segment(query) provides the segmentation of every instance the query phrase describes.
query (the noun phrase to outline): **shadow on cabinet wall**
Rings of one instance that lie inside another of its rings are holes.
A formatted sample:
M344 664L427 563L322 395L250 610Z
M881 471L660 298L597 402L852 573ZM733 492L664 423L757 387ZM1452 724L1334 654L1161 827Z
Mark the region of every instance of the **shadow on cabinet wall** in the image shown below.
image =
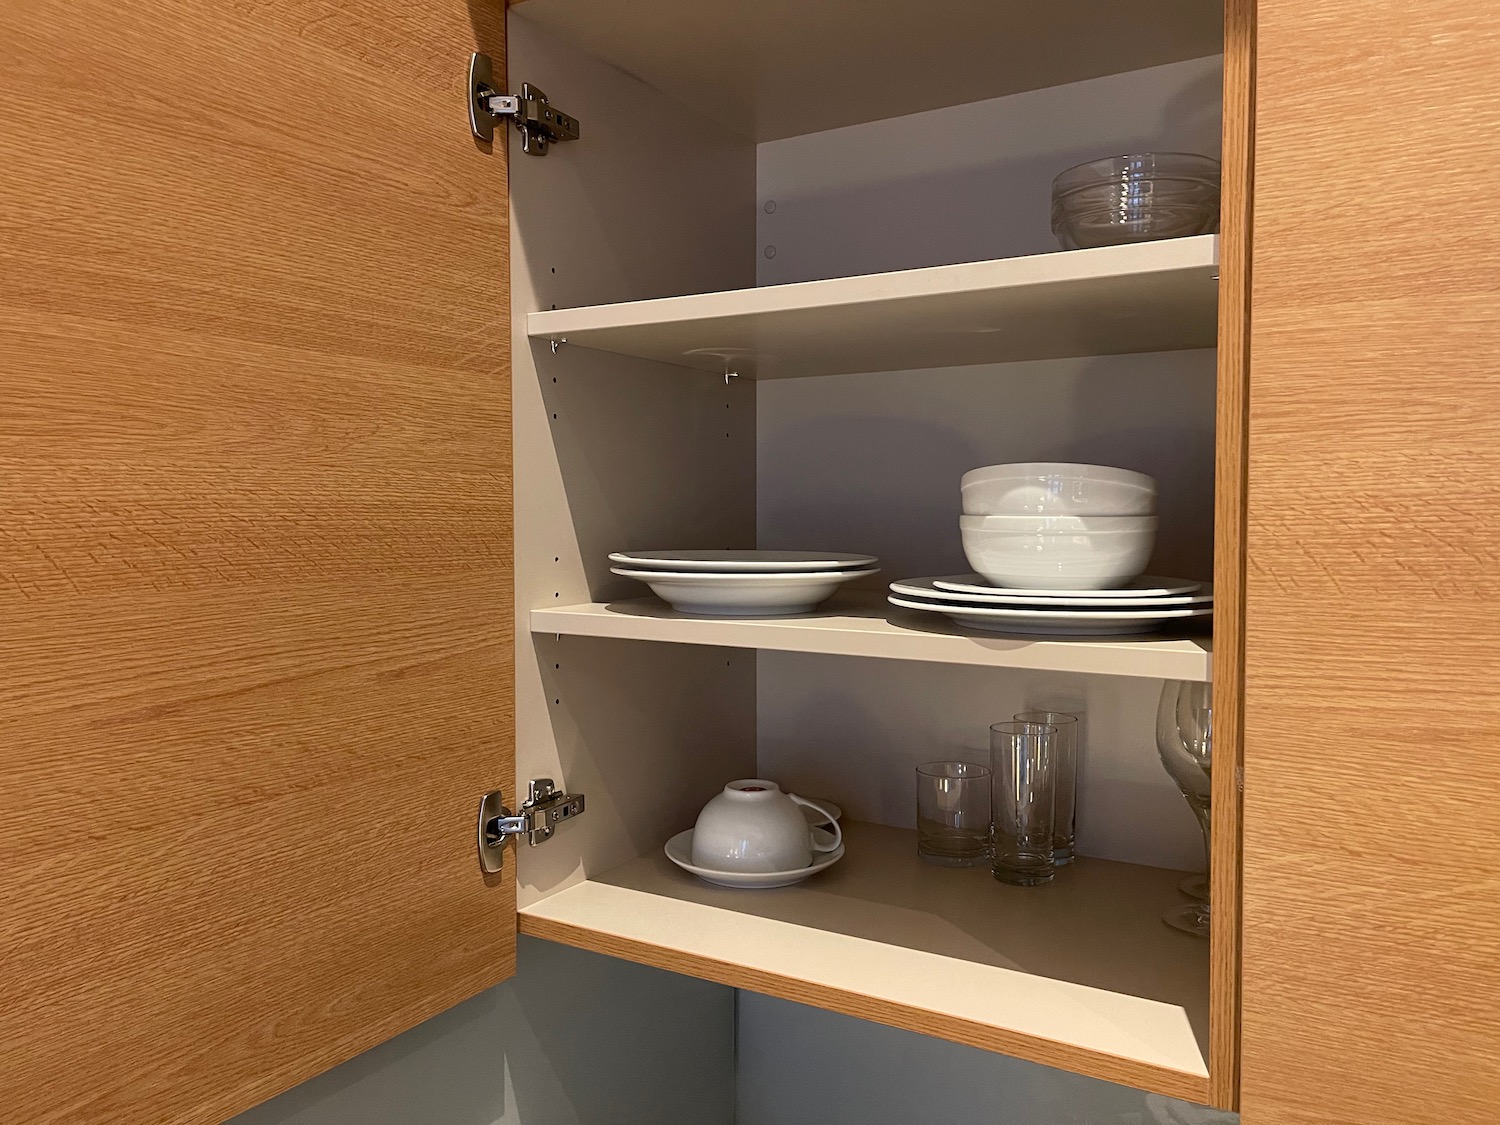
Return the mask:
M1160 530L1151 573L1209 578L1212 574L1214 407L1214 353L1211 349L954 368L780 380L758 384L757 403L759 546L770 548L805 545L878 554L887 573L870 584L881 586L892 577L967 572L958 532L959 480L964 472L981 465L1020 461L1061 460L1113 465L1149 473L1160 480Z
M232 1120L230 1125L730 1125L733 1119L733 991L721 986L523 937L519 938L517 976L410 1031Z
M1217 156L1220 151L1222 59L1212 56L759 145L758 284L766 285L1056 251L1059 244L1050 231L1050 186L1053 176L1072 165L1116 153L1183 150Z

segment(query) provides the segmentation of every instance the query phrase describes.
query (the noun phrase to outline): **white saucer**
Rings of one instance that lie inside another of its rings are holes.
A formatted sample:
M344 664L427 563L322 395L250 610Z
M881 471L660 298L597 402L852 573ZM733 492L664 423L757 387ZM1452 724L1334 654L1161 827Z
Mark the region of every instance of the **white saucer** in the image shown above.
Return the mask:
M1103 607L1126 607L1137 609L1166 607L1179 608L1211 605L1213 601L1212 586L1205 584L1198 593L1158 596L1136 594L1111 596L1111 591L1097 591L1094 595L1086 597L1054 592L1048 595L995 587L986 593L959 593L945 587L944 583L958 583L963 576L950 578L913 578L891 583L890 588L894 594L923 600L959 603L967 605L1029 607L1036 609L1052 609L1071 607L1090 610Z
M1127 597L1161 597L1195 593L1204 587L1202 582L1185 579L1144 576L1129 580L1112 589L1083 590L1029 589L1014 587L999 587L989 583L978 574L969 574L936 578L933 583L940 589L959 593L989 595L1004 594L1036 597L1085 599Z
M786 572L799 573L868 568L879 562L874 556L831 552L824 553L766 550L685 550L676 552L662 551L618 552L608 555L610 561L623 566L654 570L681 571L699 571L721 573Z
M692 862L692 848L693 830L687 830L672 837L663 848L668 859L681 868L711 884L736 889L766 889L790 886L799 883L831 866L844 856L845 850L841 843L831 852L816 852L811 866L793 871L762 873L750 873L717 871L696 866ZM813 832L826 840L832 840L832 834L814 827Z

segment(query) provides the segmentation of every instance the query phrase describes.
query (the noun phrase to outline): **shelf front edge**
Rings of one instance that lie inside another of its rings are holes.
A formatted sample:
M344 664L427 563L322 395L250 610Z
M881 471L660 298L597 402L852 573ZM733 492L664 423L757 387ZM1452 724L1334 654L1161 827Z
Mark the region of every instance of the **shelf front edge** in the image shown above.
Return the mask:
M692 618L654 607L651 599L633 599L622 602L535 609L530 614L531 633L622 639L968 665L1207 682L1211 679L1212 647L1209 638L1110 639L1032 639L901 627L867 605L855 612L796 618Z

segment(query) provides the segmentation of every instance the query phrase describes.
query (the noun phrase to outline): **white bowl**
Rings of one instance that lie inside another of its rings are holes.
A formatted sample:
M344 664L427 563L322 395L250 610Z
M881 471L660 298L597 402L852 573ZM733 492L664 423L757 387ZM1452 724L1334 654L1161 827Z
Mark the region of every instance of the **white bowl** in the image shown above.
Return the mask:
M960 480L965 515L1148 515L1154 512L1158 486L1154 478L1140 472L1103 466L1043 462L986 466L969 471Z
M698 615L729 617L770 616L810 612L834 593L841 584L879 573L878 569L794 574L730 574L653 571L614 567L611 573L644 581L655 594L678 611Z
M1151 556L1156 540L1156 517L1123 517L1139 526L1089 530L1016 527L1012 529L989 526L961 527L962 544L968 561L974 570L996 586L1035 589L1108 589L1143 574ZM985 517L962 517L965 523Z

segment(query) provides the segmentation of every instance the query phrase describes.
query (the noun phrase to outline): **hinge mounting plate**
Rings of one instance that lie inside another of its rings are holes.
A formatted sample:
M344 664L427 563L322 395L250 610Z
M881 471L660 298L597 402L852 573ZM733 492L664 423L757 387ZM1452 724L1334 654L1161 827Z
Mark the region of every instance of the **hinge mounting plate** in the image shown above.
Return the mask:
M502 870L505 843L512 837L526 835L530 846L536 846L551 838L558 824L582 814L585 807L584 794L569 794L557 789L551 778L533 779L529 784L528 800L521 806L518 814L513 814L504 806L502 794L498 790L485 794L481 801L479 816L478 850L482 869L489 874Z
M472 134L482 141L493 141L496 121L512 120L522 135L522 149L525 154L545 155L550 144L578 139L580 132L579 121L551 106L545 93L528 83L523 83L520 95L501 94L493 88L493 63L488 55L476 53L471 56L469 68L469 117Z

